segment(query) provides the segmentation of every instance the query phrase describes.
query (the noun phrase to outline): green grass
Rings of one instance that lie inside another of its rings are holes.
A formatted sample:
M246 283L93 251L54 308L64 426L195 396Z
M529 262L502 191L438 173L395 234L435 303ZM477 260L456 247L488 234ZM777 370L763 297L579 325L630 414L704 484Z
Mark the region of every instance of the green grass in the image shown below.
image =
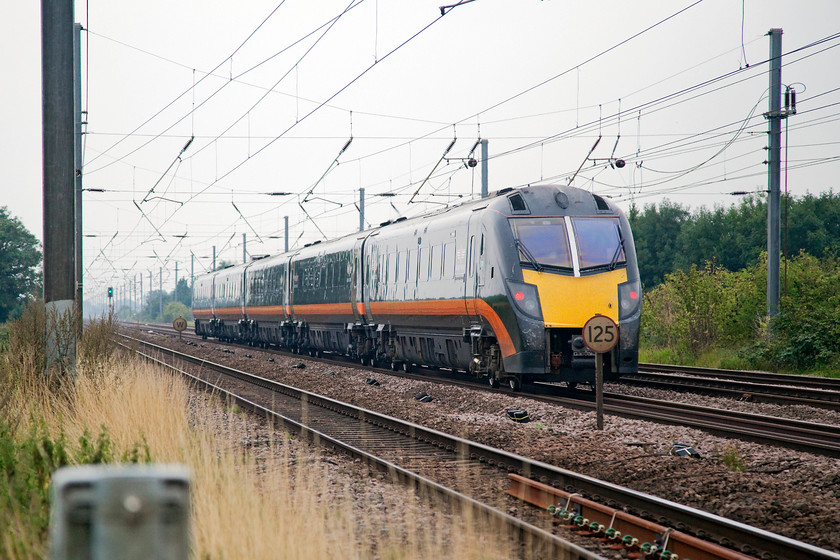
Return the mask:
M808 375L835 378L840 378L840 364L810 368L805 370L792 370L780 368L770 369L763 367L759 367L742 357L743 348L711 348L696 357L682 355L669 348L652 347L641 344L639 354L639 362L712 368L738 370L765 370L780 373Z
M720 454L721 461L730 469L736 472L742 472L746 471L746 461L738 448L734 446L727 446Z

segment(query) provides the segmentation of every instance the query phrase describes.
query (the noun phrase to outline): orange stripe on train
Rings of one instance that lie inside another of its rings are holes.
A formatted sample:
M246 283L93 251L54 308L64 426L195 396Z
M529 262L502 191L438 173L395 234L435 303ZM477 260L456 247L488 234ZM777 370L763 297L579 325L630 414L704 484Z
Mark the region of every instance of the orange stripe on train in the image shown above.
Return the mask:
M497 338L504 357L514 354L515 350L512 340L500 317L491 306L481 299L453 299L451 300L428 300L397 302L371 302L370 306L372 314L393 315L404 315L409 313L416 315L467 315L467 303L474 304L477 312L489 322Z

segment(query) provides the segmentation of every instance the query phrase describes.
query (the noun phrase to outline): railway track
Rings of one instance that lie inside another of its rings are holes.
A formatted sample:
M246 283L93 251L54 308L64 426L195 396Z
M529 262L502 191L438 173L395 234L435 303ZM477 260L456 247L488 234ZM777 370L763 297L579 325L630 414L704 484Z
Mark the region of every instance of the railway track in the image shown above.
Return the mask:
M840 426L720 409L607 392L604 396L605 413L622 417L690 427L725 437L751 441L793 449L800 451L840 458ZM595 410L594 393L587 391L575 390L571 391L557 385L538 384L531 386L526 385L523 392L530 398L555 405L588 411ZM461 375L425 370L421 373L409 373L378 368L381 372L417 380L442 382L462 386L470 389L490 390L485 383L478 383ZM143 325L144 329L171 334L176 332L173 328L157 325ZM510 389L496 389L495 391L511 393ZM365 366L366 372L378 369ZM341 364L347 366L348 362L342 360Z
M840 411L840 379L764 372L753 372L652 364L639 364L639 374L622 376L622 382L630 385L697 393L751 401L777 404L785 406L796 405L805 405Z
M514 473L507 492L552 512L555 519L633 553L662 555L663 549L682 558L707 559L829 559L840 560L840 555L700 511L525 458L287 386L142 341L132 340L130 344L152 349L154 353L199 369L202 375L179 371L217 392L229 395L243 407L272 416L289 428L329 446L341 449L393 474L399 480L438 493L459 504L467 504L529 536L529 540L554 557L558 554L565 558L602 558L597 554L565 542L550 533L551 524L537 518L536 522L513 517L485 504L484 496L497 492L506 480L508 472ZM636 519L626 512L639 514ZM714 543L725 543L729 549Z
M639 372L654 372L680 374L687 376L696 376L755 383L770 383L778 385L785 385L818 388L836 391L840 391L840 378L834 378L756 371L744 371L661 364L639 363Z

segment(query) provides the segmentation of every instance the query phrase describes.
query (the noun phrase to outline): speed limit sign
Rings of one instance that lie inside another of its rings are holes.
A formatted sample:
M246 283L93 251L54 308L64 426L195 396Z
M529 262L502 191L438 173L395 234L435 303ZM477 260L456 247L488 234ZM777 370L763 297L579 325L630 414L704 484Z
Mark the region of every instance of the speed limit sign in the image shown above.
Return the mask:
M588 320L584 325L583 330L583 339L585 346L595 353L604 353L608 352L614 348L618 341L618 327L612 319L603 315L596 315Z
M595 353L595 381L596 403L596 426L598 430L603 430L604 399L603 394L604 376L603 372L604 354L613 349L618 342L619 330L615 322L609 317L602 315L596 315L588 320L584 325L582 334L585 346Z

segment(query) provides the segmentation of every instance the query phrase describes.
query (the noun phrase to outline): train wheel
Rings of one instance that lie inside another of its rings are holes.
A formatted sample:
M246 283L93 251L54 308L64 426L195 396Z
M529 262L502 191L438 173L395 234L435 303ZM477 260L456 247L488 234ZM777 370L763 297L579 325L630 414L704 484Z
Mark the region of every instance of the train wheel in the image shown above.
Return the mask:
M393 371L397 371L399 369L399 365L397 361L392 360L390 365L390 369Z
M512 391L517 392L521 390L521 382L519 377L517 376L514 376L510 377L508 382L509 386Z
M488 378L489 384L491 388L495 389L499 388L500 384L498 379L495 376L493 372L491 372L488 376Z
M403 372L407 373L411 373L412 369L412 366L410 362L403 362L402 364L402 368Z

